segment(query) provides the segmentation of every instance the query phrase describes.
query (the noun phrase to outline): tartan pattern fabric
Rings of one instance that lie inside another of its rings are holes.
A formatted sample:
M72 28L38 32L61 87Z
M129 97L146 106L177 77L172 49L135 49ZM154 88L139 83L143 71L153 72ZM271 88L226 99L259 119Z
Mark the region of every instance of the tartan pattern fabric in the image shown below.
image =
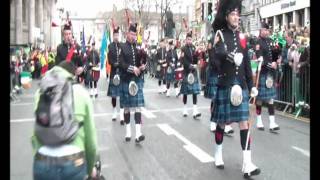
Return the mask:
M170 83L168 82L174 82L175 80L175 73L173 72L175 72L173 68L172 69L172 73L166 73L166 82Z
M209 99L213 99L215 95L217 90L217 86L216 86L218 79L217 80L217 75L212 73L207 73L209 74L208 76L206 85L204 91L204 97Z
M138 92L135 96L131 96L129 93L129 83L131 82L123 81L120 84L120 106L125 108L128 107L143 107L144 105L144 96L143 92L144 80L136 77L134 80L138 86Z
M260 74L258 90L258 93L257 100L268 101L271 99L272 99L276 98L276 90L274 84L275 84L275 80L272 87L271 88L267 88L266 85L267 74Z
M160 71L156 71L156 78L160 80L164 80L165 76L165 68L161 67L161 70Z
M114 85L112 80L114 79L110 78L108 89L107 96L112 97L116 97L120 96L121 81L120 80L120 84L117 86Z
M189 84L187 81L187 75L185 75L181 85L180 94L184 94L182 95L189 94L200 94L200 89L199 80L197 74L198 73L194 73L195 80L193 84Z
M247 121L249 118L249 93L248 89L242 89L242 93L243 97L242 103L238 106L233 106L231 103L230 99L231 87L217 87L216 97L214 103L214 109L211 115L211 121L218 123L230 124L230 123L234 122ZM239 85L238 81L235 80L235 83Z

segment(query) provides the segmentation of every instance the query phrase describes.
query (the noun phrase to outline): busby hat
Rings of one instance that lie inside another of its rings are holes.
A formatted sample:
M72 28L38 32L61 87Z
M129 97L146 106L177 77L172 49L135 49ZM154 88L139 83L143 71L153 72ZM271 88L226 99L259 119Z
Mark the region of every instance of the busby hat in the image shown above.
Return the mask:
M238 11L240 15L241 11L241 4L242 0L220 0L218 6L217 14L213 23L212 26L215 32L220 29L226 28L227 26L226 16L230 13L234 11Z
M119 28L119 26L115 28L114 27L113 33L119 33L120 26Z
M65 24L63 28L63 30L71 30L71 26L69 24Z
M133 23L135 24L130 24L129 29L129 31L136 32L137 32L137 23Z
M64 25L63 30L71 30L72 25L71 20L68 20Z

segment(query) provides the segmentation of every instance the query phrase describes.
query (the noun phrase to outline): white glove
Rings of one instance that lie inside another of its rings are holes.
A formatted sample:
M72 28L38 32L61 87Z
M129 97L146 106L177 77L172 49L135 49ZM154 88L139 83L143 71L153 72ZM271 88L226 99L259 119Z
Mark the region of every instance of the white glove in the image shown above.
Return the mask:
M251 90L250 96L252 97L256 97L258 95L258 91L256 87L252 87Z
M256 60L262 62L263 61L263 57L261 56Z

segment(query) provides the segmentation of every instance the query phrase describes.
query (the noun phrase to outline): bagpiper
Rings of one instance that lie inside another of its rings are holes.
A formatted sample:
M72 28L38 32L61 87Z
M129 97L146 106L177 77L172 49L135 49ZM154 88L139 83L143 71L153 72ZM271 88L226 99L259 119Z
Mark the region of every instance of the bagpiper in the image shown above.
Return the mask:
M113 110L112 121L116 121L117 114L116 103L117 97L121 96L120 95L120 82L121 84L120 75L120 60L119 58L121 51L119 39L119 27L118 27L113 30L113 42L109 45L108 50L109 48L108 56L108 60L111 65L110 79L109 83L107 96L111 97L111 101L113 108ZM120 106L120 124L124 126L124 110L122 106Z
M121 45L120 62L121 72L120 79L121 77L120 90L120 106L124 108L124 120L126 124L126 131L125 140L130 142L131 138L130 111L134 111L135 127L136 132L136 136L135 140L137 144L138 143L144 140L145 136L141 132L141 109L144 105L144 96L143 91L144 81L143 76L145 68L145 64L142 63L141 58L136 47L137 29L137 25L131 24L128 31L125 43Z
M269 37L269 26L266 22L261 22L261 26L259 38L256 47L256 54L257 58L261 60L262 64L260 73L259 84L258 88L259 92L256 102L257 126L258 130L264 130L264 126L262 122L261 111L263 102L267 103L268 110L269 116L269 128L271 132L276 131L280 129L277 123L275 123L274 108L274 98L276 97L275 80L275 75L277 67L277 58L272 58L272 41Z
M192 43L192 31L186 34L186 44L181 50L181 54L184 71L183 70L184 76L181 86L180 93L181 94L183 94L183 101L184 105L183 112L183 116L186 117L188 116L187 107L187 95L192 94L193 98L193 118L197 118L201 116L201 114L198 110L197 105L197 95L200 94L200 87L198 75L197 70L198 58L196 55L195 51L195 47Z
M165 39L161 39L159 44L160 46L161 47L157 50L156 61L157 59L156 72L156 78L158 78L159 91L157 92L161 93L165 93L166 91L166 83L165 72L167 67L166 58L167 54L166 52L166 48ZM161 89L161 83L163 84Z
M214 106L214 102L217 89L217 82L218 78L217 76L218 74L216 65L214 59L213 61L213 56L214 50L212 47L213 42L213 38L208 41L207 53L208 57L208 64L207 71L206 76L207 74L206 80L207 78L206 84L204 90L204 97L211 100L210 107L210 113L212 116ZM234 131L231 125L225 125L224 132L226 134L232 134ZM212 117L210 117L210 131L215 133L217 124L213 121L212 122Z
M68 21L63 27L63 42L57 46L57 53L55 59L55 65L57 65L61 62L66 60L67 61L72 61L75 65L77 67L76 71L76 75L79 76L83 71L83 62L81 56L81 48L79 44L77 44L73 37L72 32L72 26L71 21Z
M170 84L173 83L174 83L174 86L176 93L175 93L177 96L178 92L178 86L176 81L175 83L175 69L177 68L178 62L178 56L174 45L172 40L170 41L169 42L169 49L167 52L166 61L167 65L166 72L166 84L167 82L166 89L166 96L169 97L170 95Z
M241 0L220 0L219 2L218 12L213 23L213 29L215 33L213 59L216 64L218 75L217 87L214 104L214 108L212 116L212 120L217 123L215 134L215 142L216 142L214 158L215 158L215 166L219 169L224 169L224 164L222 156L222 147L224 128L226 124L230 124L235 122L239 123L240 133L240 142L243 153L243 157L242 172L244 173L244 177L247 178L251 176L260 174L260 169L252 163L250 145L251 141L248 133L249 127L248 121L249 117L249 95L254 98L258 93L257 88L253 87L252 73L247 50L244 44L241 45L238 28L241 10Z

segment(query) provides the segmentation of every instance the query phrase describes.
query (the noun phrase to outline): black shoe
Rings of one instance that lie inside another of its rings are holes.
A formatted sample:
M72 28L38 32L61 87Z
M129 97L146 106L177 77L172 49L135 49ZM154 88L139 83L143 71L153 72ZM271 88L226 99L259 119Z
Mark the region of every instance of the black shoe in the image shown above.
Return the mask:
M226 132L224 132L226 135L231 134L235 133L234 132L234 130L232 128L230 131Z
M95 97L96 99L98 96L98 94L96 94Z
M142 136L139 136L139 138L136 138L135 141L136 143L140 143L140 142L145 140L145 136L144 135L140 135Z
M120 120L120 125L124 125L124 120Z
M116 118L113 118L112 121L116 121Z
M131 137L125 137L125 141L128 142L131 140Z
M271 133L272 132L280 130L280 127L274 127L276 128L271 128L269 129Z
M216 166L216 168L220 169L224 169L224 165L220 165Z
M187 114L183 114L183 117L187 117L188 115Z
M193 118L196 119L199 117L201 117L201 113L199 113L195 115L194 114Z
M258 130L263 131L264 131L264 127L258 127Z
M251 174L247 173L244 173L244 178L247 178L245 179L252 177L250 176L259 175L261 172L262 171L258 168L253 171L249 173Z

